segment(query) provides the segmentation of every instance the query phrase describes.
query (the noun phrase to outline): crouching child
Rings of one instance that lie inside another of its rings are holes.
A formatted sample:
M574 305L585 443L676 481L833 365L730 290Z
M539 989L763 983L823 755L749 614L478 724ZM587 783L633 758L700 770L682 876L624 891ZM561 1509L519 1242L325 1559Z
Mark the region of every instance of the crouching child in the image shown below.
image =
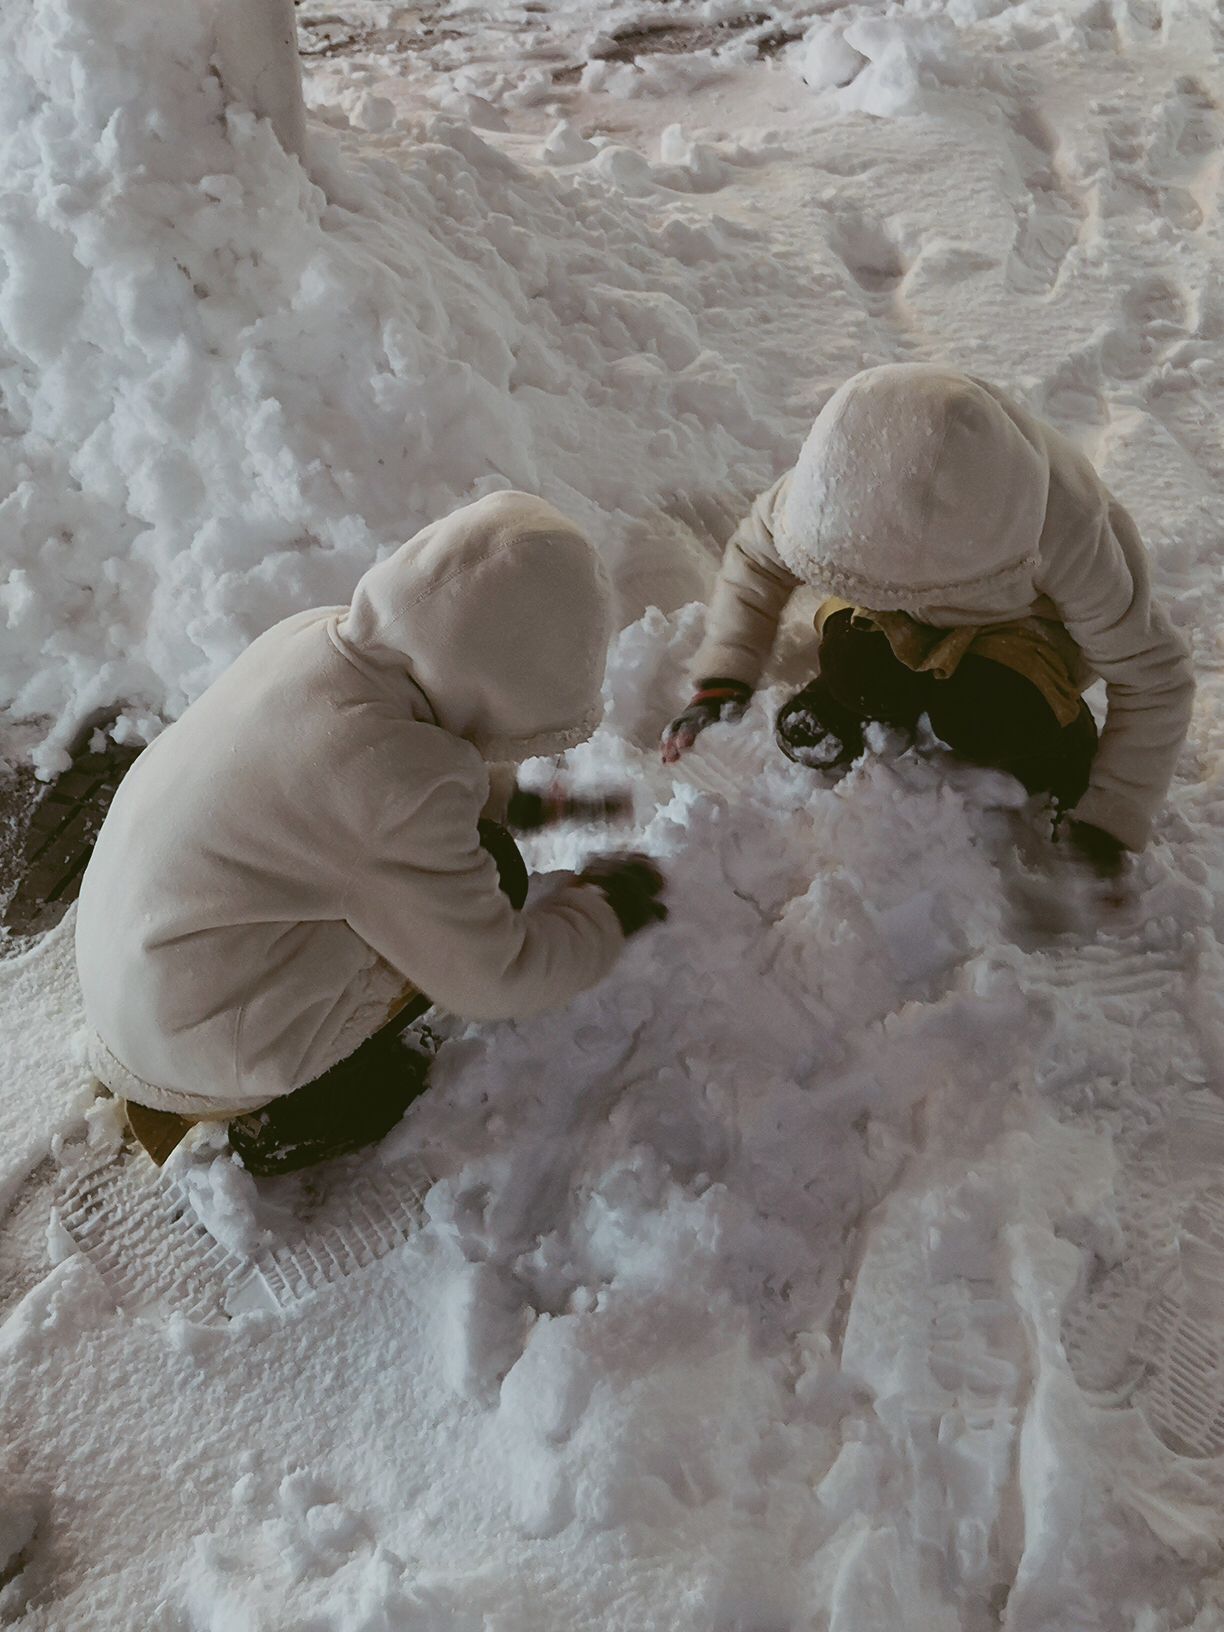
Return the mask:
M581 743L595 729L610 622L610 594L595 552L570 520L536 497L502 492L428 527L360 579L350 606L317 608L286 619L263 635L139 757L113 800L83 880L75 933L95 1075L126 1104L133 1129L155 1160L164 1160L194 1121L228 1120L231 1143L254 1173L294 1169L382 1138L424 1086L429 1054L405 1046L401 1033L431 1002L472 1021L508 1018L566 1004L611 971L629 934L664 916L661 875L644 856L604 856L538 904L526 905L527 871L511 835L497 823L489 769Z
M817 770L848 764L863 751L863 725L879 720L911 731L925 712L936 735L965 760L1011 772L1030 793L1050 793L1076 847L1103 873L1117 871L1125 852L1143 849L1185 736L1194 689L1186 648L1150 591L1146 553L1132 519L1063 436L983 380L930 365L888 365L864 371L843 384L820 413L794 467L760 496L727 547L695 665L696 695L663 736L663 759L673 761L713 722L741 716L768 660L786 601L804 583L821 591L819 673L779 710L775 735L784 754ZM1108 709L1101 739L1081 693L1098 676L1106 681Z

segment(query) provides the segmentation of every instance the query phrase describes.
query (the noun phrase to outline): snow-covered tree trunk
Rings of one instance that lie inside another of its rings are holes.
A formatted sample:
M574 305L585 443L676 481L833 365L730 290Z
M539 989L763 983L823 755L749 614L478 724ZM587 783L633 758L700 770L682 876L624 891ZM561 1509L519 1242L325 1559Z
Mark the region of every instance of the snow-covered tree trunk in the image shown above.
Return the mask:
M262 117L268 117L285 151L304 157L305 119L293 0L221 0L217 14L217 61L224 84L230 92Z

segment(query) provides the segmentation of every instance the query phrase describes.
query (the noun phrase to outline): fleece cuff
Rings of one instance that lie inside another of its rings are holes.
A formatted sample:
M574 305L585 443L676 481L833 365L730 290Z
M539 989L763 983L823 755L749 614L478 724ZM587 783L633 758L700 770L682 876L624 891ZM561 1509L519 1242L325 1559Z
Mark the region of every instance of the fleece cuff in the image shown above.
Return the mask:
M1151 832L1151 817L1128 797L1091 786L1070 814L1075 820L1091 824L1114 836L1129 850L1139 852L1145 847Z

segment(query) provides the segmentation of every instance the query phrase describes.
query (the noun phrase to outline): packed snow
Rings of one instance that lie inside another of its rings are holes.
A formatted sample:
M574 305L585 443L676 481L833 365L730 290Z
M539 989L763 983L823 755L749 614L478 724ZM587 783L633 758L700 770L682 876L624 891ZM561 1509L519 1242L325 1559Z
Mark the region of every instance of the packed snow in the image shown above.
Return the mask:
M39 1632L650 1632L1168 1632L1224 1629L1224 807L1221 803L1224 440L1223 44L1216 8L1190 0L919 0L907 4L463 3L303 0L298 14L309 128L301 161L211 70L212 0L45 0L0 18L0 470L3 751L51 777L92 728L147 741L264 627L303 606L344 601L362 570L425 522L501 486L536 490L578 520L606 557L621 601L602 728L562 769L578 788L632 787L632 822L550 829L524 846L542 875L624 843L656 854L669 877L669 922L633 940L615 974L565 1012L449 1032L427 1094L353 1176L419 1160L433 1177L421 1229L372 1265L294 1304L204 1326L171 1309L121 1307L53 1214L51 1176L65 1149L115 1139L113 1106L91 1103L68 921L0 964L0 1621ZM861 366L939 359L994 379L1082 446L1140 524L1159 593L1197 655L1196 717L1156 839L1120 884L1102 885L1049 841L1049 814L1011 781L874 727L866 756L839 778L794 767L772 745L772 712L811 671L811 604L798 596L772 669L742 725L713 728L677 767L659 763L657 733L681 703L720 546L757 491L788 467L823 400ZM273 1236L310 1188L249 1179L202 1128L174 1160L198 1214L239 1257Z

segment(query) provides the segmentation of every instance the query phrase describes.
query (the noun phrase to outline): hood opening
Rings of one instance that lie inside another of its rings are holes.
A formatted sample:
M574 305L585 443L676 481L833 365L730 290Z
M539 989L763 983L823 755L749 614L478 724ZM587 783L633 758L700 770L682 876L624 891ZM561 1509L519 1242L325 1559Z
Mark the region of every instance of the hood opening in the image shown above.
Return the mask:
M588 738L603 716L600 692L612 622L612 597L606 574L592 546L568 518L541 499L516 491L488 496L427 527L363 576L335 632L339 643L361 661L407 676L428 700L442 728L472 743L488 761L507 761L560 752Z

